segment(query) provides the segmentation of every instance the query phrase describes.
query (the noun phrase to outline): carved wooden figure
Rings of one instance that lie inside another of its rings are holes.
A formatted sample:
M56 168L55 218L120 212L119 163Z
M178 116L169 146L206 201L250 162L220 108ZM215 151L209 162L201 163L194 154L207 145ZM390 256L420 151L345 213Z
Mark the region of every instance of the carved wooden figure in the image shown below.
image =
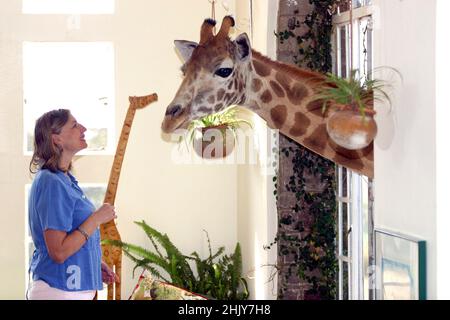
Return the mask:
M142 109L158 99L156 94L151 94L151 95L140 97L129 97L130 104L126 115L117 147L113 164L111 170L108 184L104 200L104 203L114 204L122 165L135 113L137 109ZM108 245L102 245L103 260L121 278L122 258L122 250L121 248ZM101 239L121 240L119 233L114 220L111 221L100 226ZM116 301L121 299L121 287L119 283L108 285L108 300L112 300L114 296ZM113 295L113 291L115 288L115 295Z

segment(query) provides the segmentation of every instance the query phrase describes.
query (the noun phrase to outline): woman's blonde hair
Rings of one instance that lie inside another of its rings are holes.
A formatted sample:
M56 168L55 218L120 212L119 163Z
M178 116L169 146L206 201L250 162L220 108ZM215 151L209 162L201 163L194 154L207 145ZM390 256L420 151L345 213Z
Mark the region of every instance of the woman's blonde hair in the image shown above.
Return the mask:
M69 121L70 111L66 109L59 109L47 112L37 119L34 131L34 149L29 168L30 172L34 174L39 170L43 169L47 169L53 172L60 170L59 163L62 153L62 149L52 141L52 134L59 134L63 126ZM71 163L68 169L69 171L71 168Z

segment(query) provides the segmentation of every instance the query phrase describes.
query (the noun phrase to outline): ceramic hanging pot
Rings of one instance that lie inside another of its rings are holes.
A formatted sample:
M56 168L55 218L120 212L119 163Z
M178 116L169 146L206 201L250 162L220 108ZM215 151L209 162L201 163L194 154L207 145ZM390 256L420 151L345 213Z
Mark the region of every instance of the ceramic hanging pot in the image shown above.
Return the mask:
M356 150L364 148L370 144L374 139L377 133L377 126L372 114L366 114L364 118L359 112L351 110L345 110L343 111L337 111L328 118L327 125L327 130L330 137L337 145L350 150Z
M207 159L218 159L227 157L234 149L235 145L235 141L234 136L229 127L225 124L222 125L202 128L198 128L194 140L194 149L197 154L201 157Z

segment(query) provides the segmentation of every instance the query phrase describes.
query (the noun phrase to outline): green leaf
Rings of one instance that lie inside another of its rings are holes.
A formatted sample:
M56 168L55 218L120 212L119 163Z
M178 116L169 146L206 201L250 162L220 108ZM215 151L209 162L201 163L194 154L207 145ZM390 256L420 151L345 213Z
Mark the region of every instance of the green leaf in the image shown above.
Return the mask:
M156 264L165 269L167 269L168 266L165 260L161 258L157 255L139 246L127 243L117 240L109 240L107 239L102 241L103 244L119 247L125 252L129 253L130 254L134 254L151 261L155 264Z

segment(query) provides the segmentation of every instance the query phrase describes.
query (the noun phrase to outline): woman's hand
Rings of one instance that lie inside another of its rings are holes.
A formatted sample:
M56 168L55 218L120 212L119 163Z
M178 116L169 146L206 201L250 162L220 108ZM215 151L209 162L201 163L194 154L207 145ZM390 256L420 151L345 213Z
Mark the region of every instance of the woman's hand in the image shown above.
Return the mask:
M111 205L107 203L104 203L100 208L93 213L98 224L99 225L106 223L116 218L118 218L117 217L114 206Z
M105 262L102 261L101 263L102 281L107 284L120 283L120 279L119 276L114 273Z

